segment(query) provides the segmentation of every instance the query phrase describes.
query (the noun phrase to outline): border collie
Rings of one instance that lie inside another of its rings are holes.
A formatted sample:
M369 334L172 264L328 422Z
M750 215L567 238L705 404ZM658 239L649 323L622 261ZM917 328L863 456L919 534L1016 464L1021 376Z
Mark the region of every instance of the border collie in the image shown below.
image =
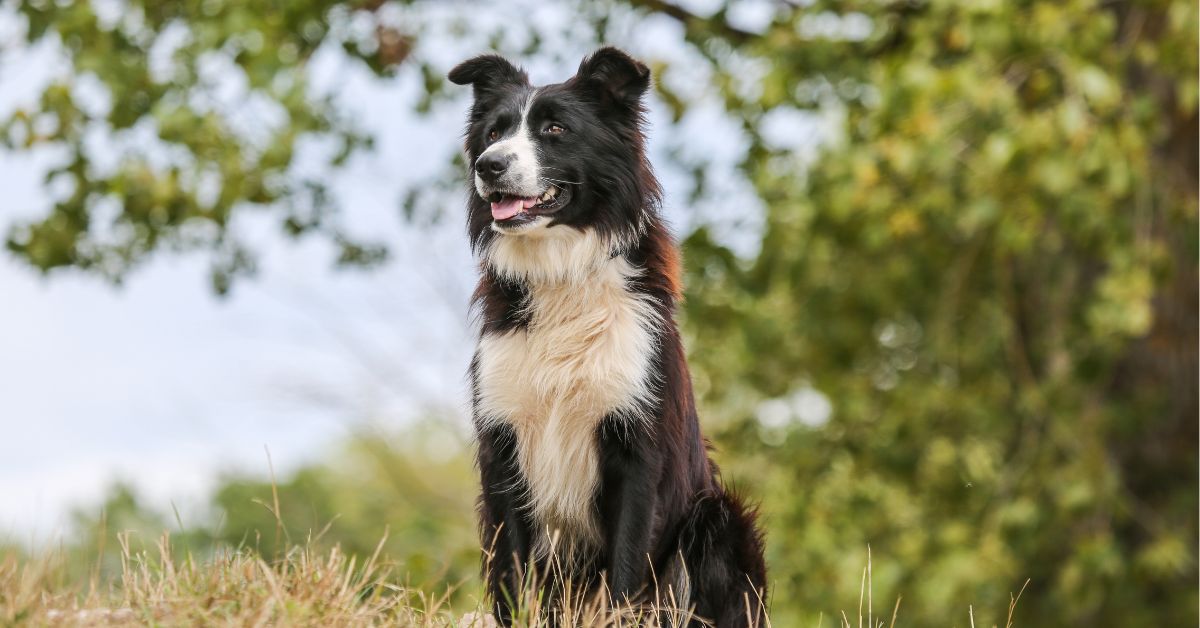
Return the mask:
M453 83L473 86L474 99L465 136L472 190L468 210L468 231L482 273L473 301L482 330L469 374L482 487L480 513L487 586L497 620L510 625L529 574L552 575L545 600L555 601L565 580L575 590L606 591L620 606L665 600L719 626L759 625L766 597L762 539L753 511L723 487L699 427L685 355L673 314L681 295L679 254L660 213L661 190L645 154L643 96L652 82L647 66L610 46L584 59L576 75L562 83L534 88L523 71L496 54L463 61L448 74Z

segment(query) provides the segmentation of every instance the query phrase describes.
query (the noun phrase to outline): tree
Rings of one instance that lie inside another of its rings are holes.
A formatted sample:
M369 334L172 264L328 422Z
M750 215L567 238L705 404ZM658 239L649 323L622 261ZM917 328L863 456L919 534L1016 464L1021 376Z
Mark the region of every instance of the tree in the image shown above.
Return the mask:
M719 426L726 471L761 497L767 521L776 623L789 625L854 603L866 546L874 547L876 596L904 595L902 614L915 624L943 624L973 603L981 625L1030 577L1021 608L1024 625L1113 623L1183 625L1196 622L1197 403L1197 10L1193 4L1161 0L1093 2L782 2L754 29L738 21L734 2L705 15L663 0L628 0L604 5L642 19L675 20L748 141L742 172L767 208L759 251L748 260L733 253L714 229L700 228L685 238L689 293L685 314L696 380L707 418ZM115 106L102 114L86 113L67 86L50 86L37 112L19 113L4 126L10 148L53 142L82 147L84 122L99 120L119 131L153 119L159 137L192 157L166 170L135 155L112 175L95 176L78 149L60 175L75 181L72 194L42 219L10 234L9 248L41 269L72 265L115 277L162 244L217 250L218 278L247 265L249 257L225 230L231 215L256 208L279 213L290 232L333 232L319 183L287 180L292 145L303 134L330 133L351 153L370 142L304 90L304 61L324 42L338 43L385 74L402 62L422 67L432 99L442 85L432 65L410 55L416 34L372 21L382 3L290 3L275 15L212 1L130 4L144 19L114 29L84 4L18 3L33 42L55 33L67 46L74 71L108 85ZM197 59L218 47L230 54L256 92L284 106L287 122L259 147L184 95L205 89ZM771 120L807 111L835 116L837 136L814 157L779 136ZM171 82L156 80L147 52L174 27L188 30ZM679 118L692 103L661 79L658 94ZM336 27L351 15L377 25L354 37ZM580 11L606 40L611 20L603 11ZM113 214L117 240L109 240L97 221ZM215 172L216 202L200 193Z
M732 467L755 482L774 527L771 560L777 595L807 610L824 608L831 590L851 599L861 586L846 551L871 545L878 560L876 589L903 594L908 621L942 624L954 607L974 602L978 622L991 625L978 609L1005 610L1009 592L1031 577L1021 621L1035 625L1186 624L1196 621L1197 305L1196 10L1182 3L855 3L874 27L862 40L815 41L803 33L849 28L846 3L819 3L779 18L763 35L717 34L734 52L764 61L759 92L729 102L756 138L744 166L768 209L767 228L755 260L738 260L702 229L688 239L691 345L707 401L730 420L726 441L738 446ZM844 111L843 137L804 170L793 152L771 148L760 121L778 107L831 105ZM778 427L779 402L758 405L765 396L788 400L800 420L812 387L832 401L832 417L823 428Z
M74 509L70 535L53 557L62 561L72 585L88 581L100 586L121 579L123 565L142 553L157 558L165 534L178 558L202 563L231 550L254 551L270 562L279 562L298 547L323 553L335 547L360 561L380 550L386 564L403 583L468 606L477 589L470 587L478 577L479 549L474 514L473 479L464 441L447 426L430 420L391 433L360 432L349 439L324 461L301 467L277 479L231 474L219 479L211 497L212 515L198 520L182 517L172 503L169 510L138 497L133 488L120 482L111 486L100 505ZM0 543L5 552L20 552L20 545Z
M342 263L368 264L380 261L386 252L380 245L354 241L339 230L324 178L295 174L295 156L300 140L320 139L338 146L327 159L331 170L372 141L333 107L331 96L311 93L307 63L322 45L338 45L381 75L390 73L409 56L410 37L380 22L368 36L349 26L361 14L371 20L382 2L279 2L268 7L221 0L154 2L134 1L102 6L86 2L18 2L15 10L24 21L26 42L57 41L72 73L45 88L35 110L18 110L0 125L0 142L12 151L54 147L68 156L47 174L47 185L62 190L48 214L32 223L16 225L8 235L7 248L40 270L74 266L118 282L131 268L159 249L210 251L213 257L213 288L224 293L235 275L254 270L254 251L239 240L233 225L237 215L266 211L278 214L283 230L292 237L319 231L338 243ZM96 158L96 144L116 153L115 165ZM262 112L246 121L245 108L257 106Z

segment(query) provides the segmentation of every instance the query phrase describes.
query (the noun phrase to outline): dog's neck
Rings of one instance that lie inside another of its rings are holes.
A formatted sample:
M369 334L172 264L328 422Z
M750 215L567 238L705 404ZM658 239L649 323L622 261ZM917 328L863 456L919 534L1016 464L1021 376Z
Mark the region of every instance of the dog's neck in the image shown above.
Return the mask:
M639 294L638 301L654 303L661 323L671 326L675 308L682 296L679 251L665 225L659 220L647 220L642 231L620 238L602 235L594 230L581 230L566 226L557 226L535 234L494 238L481 252L481 266L485 274L475 295L484 312L484 330L504 329L533 313L540 299L551 292L561 292L579 300L586 300L601 288Z
M494 239L484 254L484 263L501 279L517 282L530 286L547 285L583 285L594 281L610 268L618 256L619 246L608 238L602 237L593 230L581 230L563 226L521 236L507 236Z

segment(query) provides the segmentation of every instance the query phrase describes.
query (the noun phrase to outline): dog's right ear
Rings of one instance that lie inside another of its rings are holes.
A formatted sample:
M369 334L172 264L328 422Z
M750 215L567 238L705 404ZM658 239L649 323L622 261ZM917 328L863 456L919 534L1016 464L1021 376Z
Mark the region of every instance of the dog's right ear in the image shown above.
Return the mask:
M570 82L593 94L603 103L619 106L623 110L632 111L638 109L643 95L651 85L651 74L647 66L618 48L607 46L602 48L583 60L576 75Z
M448 79L452 82L459 85L472 84L476 98L482 93L507 85L527 86L529 83L527 74L499 55L488 54L478 56L461 63L451 70L448 75Z

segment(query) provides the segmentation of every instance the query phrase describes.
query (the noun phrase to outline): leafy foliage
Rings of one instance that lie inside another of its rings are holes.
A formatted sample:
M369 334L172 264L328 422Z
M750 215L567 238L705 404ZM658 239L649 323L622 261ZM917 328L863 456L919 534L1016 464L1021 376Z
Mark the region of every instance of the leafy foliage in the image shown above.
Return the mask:
M221 0L178 2L18 2L28 42L56 41L72 72L46 86L34 110L19 109L0 125L0 142L9 149L53 148L66 157L47 174L47 183L60 192L48 216L10 232L7 247L43 271L72 265L118 281L137 263L159 248L212 251L214 289L224 293L235 275L254 270L253 250L238 240L234 217L252 210L273 210L288 236L323 230L341 245L344 260L376 264L383 253L379 245L355 242L340 231L331 216L335 209L323 178L297 174L294 167L300 142L322 140L336 147L327 158L327 167L335 168L371 141L333 107L332 96L312 93L308 63L323 45L338 44L379 73L390 72L407 57L409 37L379 24L368 44L348 26L359 14L371 15L380 3L312 1L278 3L271 8Z
M329 455L328 461L299 468L280 480L233 474L221 479L211 498L213 517L202 520L181 520L176 512L164 513L142 501L129 486L115 485L99 509L77 509L74 519L72 541L66 548L65 572L76 581L94 577L101 583L118 580L125 569L123 559L128 552L156 555L160 534L169 531L173 548L201 562L231 551L249 551L275 561L298 546L321 552L334 549L360 559L380 553L405 586L418 586L431 595L462 601L474 593L480 553L474 516L475 481L464 444L443 426L422 424L396 434L360 434Z
M303 468L275 487L268 481L244 477L227 477L213 498L223 517L216 540L230 546L250 546L271 556L294 544L313 540L320 547L338 546L351 555L369 556L381 542L386 556L400 563L401 572L413 582L435 590L441 582L455 587L477 577L480 552L474 513L476 482L464 445L445 430L427 426L391 435L360 436L331 458L330 464Z
M706 419L719 429L725 473L761 499L767 524L776 624L808 622L857 595L864 548L874 547L878 596L904 595L904 614L917 625L944 623L967 603L999 610L1028 577L1022 625L1196 623L1197 539L1197 10L1194 3L1160 1L775 3L767 21L752 29L736 20L736 2L704 15L662 0L630 0L609 5L642 19L675 21L747 145L741 171L765 206L766 225L754 256L740 258L713 227L686 234L689 289L684 321ZM12 232L8 247L41 269L72 265L115 277L162 244L215 251L220 288L253 257L228 230L233 216L249 209L275 210L292 233L330 229L322 182L289 178L295 144L304 135L329 134L343 147L334 163L370 143L306 88L305 61L327 41L385 73L405 59L413 36L385 29L354 39L336 26L353 16L375 16L379 3L290 3L276 12L209 1L132 4L131 17L105 22L87 3L20 2L31 42L54 36L65 45L77 83L51 84L35 111L17 112L0 135L13 150L64 144L72 157L50 177L71 180L71 192L44 218ZM434 485L388 487L360 474L311 472L280 485L287 520L311 529L341 513L329 534L357 552L367 551L384 520L413 521L400 555L457 544L466 509L404 502ZM244 135L207 99L202 60L215 50L239 68L250 92L287 112L264 138ZM99 124L117 137L140 128L184 153L178 162L138 154L136 142L112 171L99 170L86 157L87 128ZM232 519L224 538L237 542L258 529L260 550L279 544L269 510L239 511L252 498L268 503L265 484L237 480L217 498ZM818 149L778 133L777 119L810 114L834 121L835 137ZM671 77L694 70L660 62L659 96L679 121L694 104ZM153 70L153 48L174 28L186 32L165 76ZM92 112L77 92L86 79L103 85L112 106ZM582 10L604 38L610 18ZM441 87L428 65L422 71L430 95Z
M709 406L728 421L729 467L760 494L772 525L771 563L778 598L807 611L822 608L831 591L845 593L859 585L846 579L847 548L870 546L896 563L879 570L884 589L903 592L907 614L919 624L941 622L953 601L969 599L995 609L1026 576L1032 579L1026 611L1031 625L1188 623L1196 621L1196 171L1196 8L1167 3L970 3L859 6L875 27L866 39L829 45L795 34L822 6L779 18L765 35L734 46L765 63L759 92L731 103L750 122L773 107L804 106L797 94L821 93L816 105L842 110L844 135L805 170L800 158L759 138L744 166L769 210L758 257L738 260L703 229L688 238L690 343ZM802 425L813 388L832 403L832 416L817 430ZM829 53L840 46L854 62Z

